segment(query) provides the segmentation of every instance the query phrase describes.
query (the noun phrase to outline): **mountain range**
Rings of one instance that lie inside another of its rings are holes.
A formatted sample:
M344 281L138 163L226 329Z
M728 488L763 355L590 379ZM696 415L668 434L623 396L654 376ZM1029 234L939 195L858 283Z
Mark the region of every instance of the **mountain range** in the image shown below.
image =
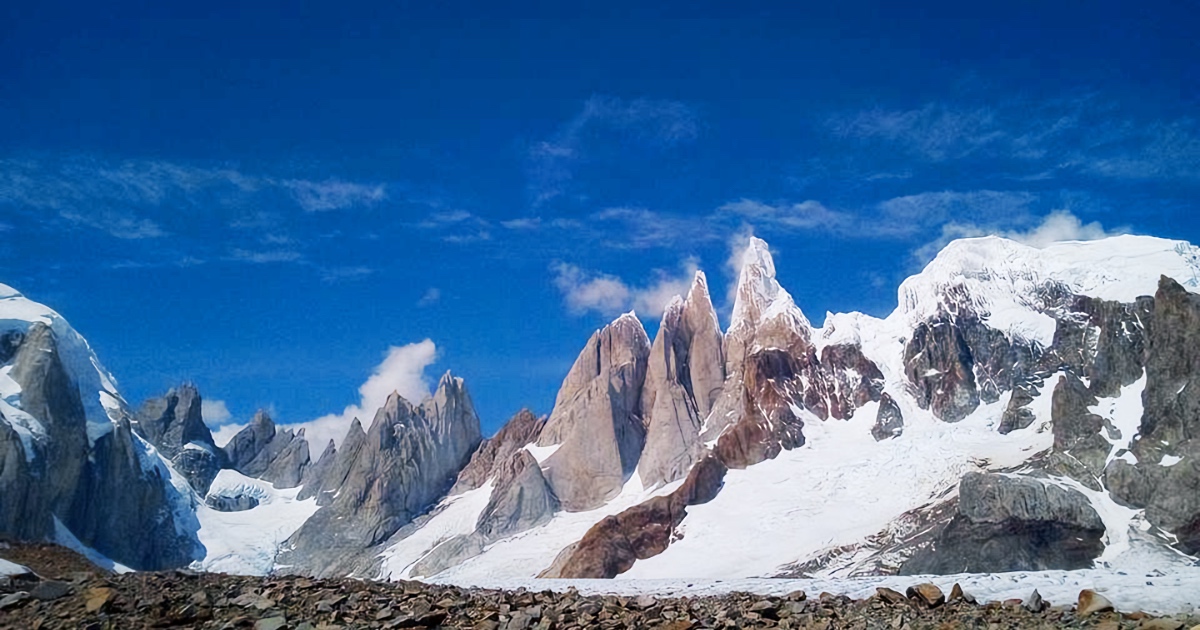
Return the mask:
M1186 242L1125 236L1035 248L997 237L954 240L923 271L900 284L897 309L883 320L859 313L830 314L816 327L777 280L768 244L753 238L743 253L730 322L723 331L703 272L667 306L653 340L632 312L593 333L565 377L549 417L520 410L495 435L485 439L466 382L446 372L430 398L413 402L393 393L371 418L354 419L341 443L313 444L261 412L226 444L217 444L201 416L201 393L187 383L133 408L82 336L57 313L0 284L0 536L65 543L108 567L144 570L180 567L249 574L285 573L388 579L420 577L465 583L532 578L847 576L1192 565L1200 547L1200 387L1190 387L1200 359L1200 250Z

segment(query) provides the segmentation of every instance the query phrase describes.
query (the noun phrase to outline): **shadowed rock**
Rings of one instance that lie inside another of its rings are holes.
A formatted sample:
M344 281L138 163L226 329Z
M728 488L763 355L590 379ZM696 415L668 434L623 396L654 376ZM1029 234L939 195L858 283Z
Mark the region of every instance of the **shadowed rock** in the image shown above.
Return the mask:
M190 383L170 390L163 396L145 401L136 413L133 427L136 433L155 446L164 457L172 462L173 467L186 477L192 487L202 496L206 493L220 469L226 466L224 452L216 446L209 429L202 419L202 399L196 387Z
M536 442L545 424L545 418L539 419L529 409L522 409L506 423L495 436L482 441L466 467L460 472L455 485L450 494L457 494L478 488L496 475L496 467L506 461L525 446Z

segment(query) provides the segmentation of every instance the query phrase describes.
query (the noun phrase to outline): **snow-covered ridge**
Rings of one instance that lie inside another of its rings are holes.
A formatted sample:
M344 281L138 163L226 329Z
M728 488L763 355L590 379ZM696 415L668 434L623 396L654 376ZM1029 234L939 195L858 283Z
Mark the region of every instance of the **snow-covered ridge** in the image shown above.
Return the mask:
M1154 294L1160 276L1167 275L1190 287L1199 285L1197 260L1200 250L1185 242L1150 237L1125 235L1100 240L1060 242L1039 249L996 236L955 240L947 245L922 272L905 280L898 290L898 307L888 320L897 319L909 327L942 311L968 308L985 319L990 326L1017 338L1049 345L1054 333L1054 319L1040 312L1042 290L1056 285L1070 292L1107 300L1131 302L1140 296Z
M25 332L37 322L49 326L54 333L60 355L69 375L75 379L80 390L88 424L87 431L91 443L112 431L114 421L129 415L128 406L118 391L116 380L103 366L86 340L55 311L46 306L28 299L12 287L0 283L0 333L15 330Z

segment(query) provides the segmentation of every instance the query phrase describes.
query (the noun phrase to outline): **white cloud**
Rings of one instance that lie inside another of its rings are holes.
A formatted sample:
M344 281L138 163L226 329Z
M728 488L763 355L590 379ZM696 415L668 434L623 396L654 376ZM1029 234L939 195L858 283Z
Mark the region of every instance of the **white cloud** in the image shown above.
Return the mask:
M381 184L363 184L332 179L319 182L306 180L285 180L280 184L289 190L297 203L306 211L313 212L336 210L365 205L372 205L386 198L385 186Z
M619 139L646 148L662 149L693 141L699 134L700 127L696 113L686 104L676 101L640 99L630 100L594 95L586 101L580 111L563 125L553 137L533 143L528 149L530 188L534 195L535 206L564 194L574 176L574 169L578 164L587 160L593 148L604 142Z
M201 407L202 417L206 425L211 428L218 427L226 424L231 420L232 416L224 400L203 399Z
M374 269L364 266L339 266L335 267L326 267L320 268L320 274L323 281L327 283L331 283L343 280L364 278L374 273Z
M738 230L731 234L728 240L728 246L730 253L725 266L729 280L727 287L725 310L731 310L736 299L737 285L741 270L744 265L745 254L750 244L750 240L754 235L753 229L749 226L743 226Z
M340 445L354 418L359 418L365 430L369 428L376 412L385 403L388 396L394 391L413 404L418 404L430 396L431 383L423 371L437 359L437 347L429 338L416 343L390 347L383 361L375 367L370 377L359 388L360 400L358 404L348 406L340 413L323 416L312 421L284 426L292 430L305 429L311 457L319 457L330 439Z
M1052 212L1041 218L1040 222L1026 229L1007 229L996 224L988 225L952 222L942 225L940 237L916 249L913 255L916 262L922 265L932 259L950 242L956 239L984 236L1001 236L1034 247L1043 248L1055 242L1097 240L1124 233L1128 230L1121 228L1111 230L1105 229L1100 222L1085 223L1069 210L1061 209Z
M694 258L688 258L681 264L682 269L680 275L673 275L661 270L657 271L657 278L655 282L646 287L634 290L633 295L633 305L635 310L647 316L660 317L674 296L686 296L698 270L698 260Z
M569 311L579 315L592 309L604 315L618 314L628 308L632 292L621 279L610 275L596 275L585 272L577 266L565 263L557 263L552 268L556 274L554 282L564 297Z
M247 426L247 423L233 423L223 425L212 431L214 443L219 447L223 447L228 444L231 439L238 433ZM310 442L310 451L313 450Z
M166 232L155 222L149 219L136 217L127 213L112 211L79 212L68 210L64 210L59 213L63 218L75 224L82 225L103 231L117 238L128 240L134 240L166 236Z
M232 260L241 261L258 264L292 262L298 261L302 256L298 251L288 250L252 251L242 249L233 249L229 258Z
M1126 230L1107 231L1099 222L1085 223L1068 210L1063 209L1052 212L1046 216L1040 224L1026 231L1012 231L1003 233L1004 236L1033 247L1042 248L1054 242L1067 241L1079 241L1098 240L1122 233Z
M574 265L559 262L552 267L556 274L555 284L563 294L569 311L576 314L594 311L606 316L612 316L633 309L643 318L659 318L672 297L686 295L698 269L697 259L689 258L682 262L680 272L675 274L662 270L655 270L655 280L642 287L632 287L616 276L588 272Z

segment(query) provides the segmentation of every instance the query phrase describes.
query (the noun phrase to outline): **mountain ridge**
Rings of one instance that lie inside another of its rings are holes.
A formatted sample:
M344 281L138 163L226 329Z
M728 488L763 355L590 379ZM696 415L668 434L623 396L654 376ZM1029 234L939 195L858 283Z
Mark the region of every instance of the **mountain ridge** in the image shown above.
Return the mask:
M1040 249L993 237L952 241L923 271L900 284L896 309L882 320L859 313L830 314L815 328L776 278L776 263L765 241L753 238L744 252L729 327L722 332L703 271L667 306L653 341L632 312L593 333L564 380L553 410L544 420L522 412L486 441L462 379L444 374L433 397L415 405L393 393L366 429L355 420L340 448L332 443L312 462L303 432L280 431L263 415L221 450L195 423L200 394L182 386L133 414L86 343L59 315L0 284L0 357L4 375L34 364L18 357L30 330L71 350L66 370L94 402L82 426L90 449L109 432L141 449L138 475L162 490L133 497L195 524L175 529L178 541L192 540L191 566L393 578L419 575L469 581L484 575L526 577L544 573L581 577L767 575L801 565L809 572L895 572L914 567L996 566L996 555L976 555L979 540L1004 527L1004 552L1031 567L1072 568L1099 562L1137 562L1144 554L1200 551L1200 507L1184 496L1200 454L1193 453L1188 374L1200 361L1200 300L1186 291L1199 283L1189 243L1128 235L1098 242L1056 243ZM17 468L41 437L21 434L34 387L7 388L0 414L0 461ZM94 525L99 513L76 524L82 542L112 553ZM1045 539L1069 540L1078 533L1094 543L1066 556L1044 546ZM804 513L810 533L786 541L786 513ZM919 539L901 533L914 518L930 533ZM1134 435L1162 433L1169 440L1156 448ZM229 528L236 522L253 531L239 544ZM1168 360L1166 353L1182 349L1185 360ZM1135 397L1150 391L1145 410Z

